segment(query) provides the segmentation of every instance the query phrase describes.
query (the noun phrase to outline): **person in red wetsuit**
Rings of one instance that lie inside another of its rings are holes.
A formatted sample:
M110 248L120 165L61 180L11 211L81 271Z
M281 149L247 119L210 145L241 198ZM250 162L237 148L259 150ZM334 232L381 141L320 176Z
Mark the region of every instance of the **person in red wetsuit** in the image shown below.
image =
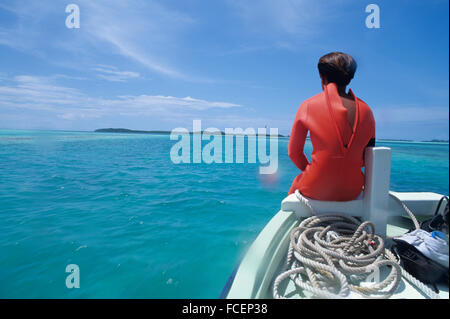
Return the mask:
M289 156L293 162L302 172L294 180L288 194L294 193L298 189L301 194L312 199L331 201L348 201L356 199L363 189L364 181L364 175L361 170L364 165L364 151L367 146L374 146L375 140L375 121L370 107L353 93L351 89L346 94L346 87L353 78L357 66L353 58L345 53L335 52L323 56L319 61L318 67L322 83L323 92L307 100L301 104L296 115L290 137L288 150ZM311 164L304 153L304 146L308 131L313 147Z

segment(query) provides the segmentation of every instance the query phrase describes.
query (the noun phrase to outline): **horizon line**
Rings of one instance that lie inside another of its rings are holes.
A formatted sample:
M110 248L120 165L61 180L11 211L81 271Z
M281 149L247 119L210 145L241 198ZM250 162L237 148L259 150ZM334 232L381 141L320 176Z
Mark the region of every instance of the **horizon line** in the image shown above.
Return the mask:
M173 132L168 130L159 130L149 131L133 129L119 128L103 128L91 130L52 129L35 129L37 128L23 129L0 128L0 131L4 131L8 130L15 131L43 131L66 132L94 133L128 134L167 134ZM433 143L450 144L450 139L441 139L435 138L428 140L416 140L403 138L399 139L391 138L376 138L376 141L383 141L404 142L427 143ZM103 130L106 129L122 129L130 131L128 132L99 132L96 130ZM279 134L281 138L289 138L291 134L287 135ZM195 133L197 134L200 132L189 132L189 134ZM308 135L307 140L311 139Z

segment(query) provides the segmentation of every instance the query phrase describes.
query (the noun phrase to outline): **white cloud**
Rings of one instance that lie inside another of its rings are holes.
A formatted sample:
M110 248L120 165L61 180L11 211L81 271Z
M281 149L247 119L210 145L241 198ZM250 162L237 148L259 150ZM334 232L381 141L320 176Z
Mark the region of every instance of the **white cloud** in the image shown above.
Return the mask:
M166 60L171 50L180 50L176 44L181 35L194 20L183 13L168 9L154 1L144 1L130 0L126 2L117 0L108 0L96 1L80 0L80 7L84 8L84 21L82 27L95 43L102 42L110 46L118 53L141 64L151 71L171 77L186 80L194 80L192 76L186 74L174 67Z
M98 72L97 76L105 80L113 82L125 82L128 80L138 78L140 77L140 74L136 72L128 71L121 71L117 68L113 66L99 65L95 66L97 67L92 68L92 70Z
M178 97L146 94L121 96L110 98L93 97L73 88L62 86L54 83L54 77L41 77L22 75L8 80L9 85L0 85L0 111L24 109L36 111L45 111L53 113L63 119L69 120L79 118L97 118L108 115L151 116L156 116L162 119L173 117L174 113L181 116L197 111L202 111L212 109L226 109L240 107L239 104L211 101L189 97Z
M140 64L150 71L173 78L181 79L187 81L208 81L208 80L185 73L173 64L177 53L181 50L179 43L183 34L194 21L191 17L175 10L169 9L153 0L142 1L138 0L130 0L126 1L118 0L79 0L75 3L80 6L81 28L68 34L64 24L64 3L59 3L55 5L54 1L46 0L39 1L18 0L5 4L0 4L0 9L7 10L15 16L15 22L7 27L0 27L0 44L25 52L42 56L46 58L55 51L66 51L69 55L65 60L63 55L58 55L57 59L64 59L60 64L67 63L67 67L73 67L73 61L68 60L74 55L83 56L83 59L76 59L77 63L83 63L89 59L95 59L104 54L108 55L117 54ZM48 41L50 35L52 42ZM78 69L83 69L79 64Z

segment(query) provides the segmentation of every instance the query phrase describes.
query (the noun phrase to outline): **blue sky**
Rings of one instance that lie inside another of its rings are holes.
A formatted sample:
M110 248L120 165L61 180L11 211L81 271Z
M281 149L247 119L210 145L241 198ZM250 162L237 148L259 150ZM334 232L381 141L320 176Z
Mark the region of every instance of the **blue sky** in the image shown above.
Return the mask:
M357 75L349 87L373 108L377 124L377 138L419 139L449 139L449 4L447 0L408 1L404 0L371 1L265 0L216 0L163 1L139 0L45 0L38 1L2 0L0 7L0 128L86 130L104 127L123 127L135 129L168 130L178 127L192 128L192 119L202 119L204 127L278 127L281 134L289 134L296 111L302 101L321 91L316 64L321 55L333 51L344 51L354 56L358 63ZM372 2L380 6L381 29L369 29L365 27L366 6ZM81 16L81 29L66 29L66 6L71 3L78 4Z

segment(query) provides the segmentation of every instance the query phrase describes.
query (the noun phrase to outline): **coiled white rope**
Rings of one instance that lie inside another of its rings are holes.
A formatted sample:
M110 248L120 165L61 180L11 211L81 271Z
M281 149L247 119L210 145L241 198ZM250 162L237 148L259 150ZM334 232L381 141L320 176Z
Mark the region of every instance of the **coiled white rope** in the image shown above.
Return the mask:
M290 243L285 267L283 271L275 280L273 288L273 298L285 298L278 293L280 284L289 277L301 290L311 292L315 298L347 298L352 291L366 298L389 298L395 293L401 281L402 276L431 298L440 298L435 292L408 273L400 266L399 261L389 250L385 249L383 239L375 233L374 225L370 222L361 222L356 218L342 214L316 215L308 200L302 196L296 191L297 198L312 212L312 216L303 220L300 225L292 230L290 234ZM378 283L368 283L363 286L361 284L382 268L390 266L390 272L384 280ZM411 217L417 229L419 224L410 210L402 203L405 210Z

